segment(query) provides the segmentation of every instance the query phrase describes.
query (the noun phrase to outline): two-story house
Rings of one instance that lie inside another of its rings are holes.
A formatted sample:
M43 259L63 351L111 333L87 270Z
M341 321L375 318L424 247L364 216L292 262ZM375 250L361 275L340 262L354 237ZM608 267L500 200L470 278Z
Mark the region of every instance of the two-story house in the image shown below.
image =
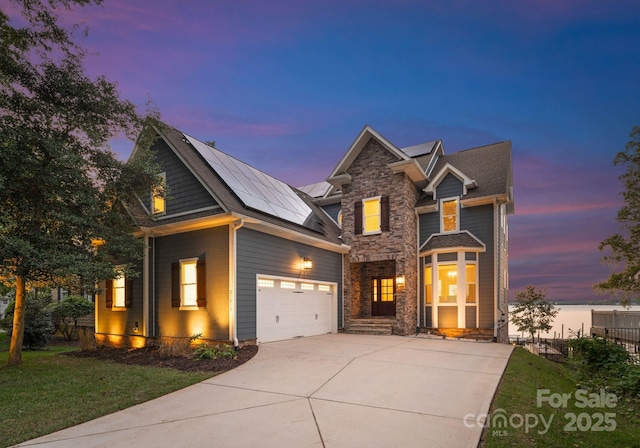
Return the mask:
M507 244L507 215L513 211L510 143L501 143L445 156L441 141L399 149L369 127L365 127L325 182L296 189L188 135L172 128L156 128L158 139L152 148L167 186L167 193L148 192L127 207L146 246L139 277L105 281L96 300L96 337L99 344L142 346L156 343L161 338L186 338L200 333L205 339L231 341L236 345L343 331L357 331L366 318L380 318L393 333L404 335L430 330L455 335L468 333L506 340Z
M431 331L452 336L492 337L501 341L507 341L508 243L507 215L514 212L510 141L445 155L441 140L400 149L369 127L365 127L325 182L304 188L342 227L342 241L351 248L344 256L344 326L348 330L371 327L370 317L386 317L394 333L406 335L419 331ZM364 327L359 325L366 318Z

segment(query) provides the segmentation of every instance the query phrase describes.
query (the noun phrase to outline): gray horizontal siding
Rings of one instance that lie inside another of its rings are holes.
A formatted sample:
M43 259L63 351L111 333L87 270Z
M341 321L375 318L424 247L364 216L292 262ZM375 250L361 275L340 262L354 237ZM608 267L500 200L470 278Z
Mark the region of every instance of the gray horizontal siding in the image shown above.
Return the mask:
M460 230L468 230L486 245L486 251L479 254L478 259L479 291L479 299L478 308L480 328L493 328L494 322L494 296L495 262L494 241L496 234L494 227L494 208L492 204L472 207L461 207L460 212ZM439 211L419 215L420 246L432 235L440 232ZM447 260L447 254L438 255L439 261ZM506 270L506 249L503 250L505 264L501 269Z
M160 166L162 171L166 172L166 183L168 188L168 192L166 204L166 216L217 205L215 200L163 140L159 140L152 148L155 153L155 160ZM143 200L146 206L151 210L150 197L150 192Z
M236 243L237 247L236 257L237 273L238 339L243 340L256 339L256 278L257 274L280 276L338 283L338 323L342 322L342 291L341 287L342 259L340 254L328 251L311 246L265 234L246 228L240 228L237 233ZM313 268L308 272L302 272L300 268L300 262L303 257L309 257L313 263Z
M494 245L494 221L493 217L494 209L492 204L473 207L462 208L460 213L461 225L461 229L468 230L486 245L486 251L479 254L478 266L479 286L479 299L478 303L479 311L479 324L480 328L493 328L494 322L494 285L495 271L494 264L495 260Z
M222 226L213 228L154 238L155 255L153 266L155 273L155 287L151 291L156 295L151 312L157 315L153 336L188 337L196 333L203 333L204 337L210 339L229 340L229 226ZM192 311L180 310L171 306L171 264L183 259L196 257L206 260L207 307Z
M462 196L463 192L463 185L461 181L455 176L450 173L445 176L445 177L441 182L436 188L436 199L442 199L451 197Z
M419 216L419 248L428 240L431 235L440 233L440 228L439 211L434 212L421 214Z
M341 202L336 203L324 205L323 204L322 208L334 221L338 222L338 218L339 212L340 212L342 207Z

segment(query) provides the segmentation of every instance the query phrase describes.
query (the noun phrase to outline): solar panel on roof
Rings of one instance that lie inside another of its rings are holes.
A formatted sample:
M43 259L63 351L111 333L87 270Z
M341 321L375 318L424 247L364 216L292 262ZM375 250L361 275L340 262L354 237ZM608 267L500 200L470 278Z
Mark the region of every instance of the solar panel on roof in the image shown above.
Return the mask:
M303 186L298 188L300 190L312 197L316 198L322 197L327 193L332 185L325 181L317 183Z
M228 186L232 189L245 205L266 213L298 224L303 225L313 211L308 206L287 184L264 173L238 160L187 135L183 134L188 141L217 173Z
M403 148L400 150L410 157L417 157L423 155L429 154L433 149L437 141L429 142Z

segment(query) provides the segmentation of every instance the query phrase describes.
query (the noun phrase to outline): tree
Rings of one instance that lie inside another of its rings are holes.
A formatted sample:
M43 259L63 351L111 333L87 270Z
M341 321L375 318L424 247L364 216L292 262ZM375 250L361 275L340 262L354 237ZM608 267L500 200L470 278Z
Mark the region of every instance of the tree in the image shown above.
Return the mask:
M535 342L535 333L539 331L548 331L552 328L551 324L559 311L551 303L546 300L546 295L544 291L536 288L529 284L524 290L517 293L514 308L510 313L510 317L511 321L519 331L526 332L531 335L532 342Z
M624 201L624 205L619 211L616 218L622 228L623 232L610 236L600 243L599 248L601 252L608 248L611 252L603 258L603 262L612 266L613 271L608 279L595 285L596 291L605 292L618 299L624 305L628 305L640 296L640 127L636 126L632 130L629 141L626 145L625 150L617 153L614 159L614 166L622 165L625 169L624 173L619 177L624 187L622 194Z
M0 261L0 278L10 280L15 286L15 307L8 365L20 365L24 330L25 288L35 283L44 284L56 281L66 285L79 279L90 286L98 279L114 278L121 273L115 271L114 259L137 261L143 255L143 242L132 235L132 223L122 204L133 200L134 194L162 184L149 150L152 134L139 136L136 157L124 164L108 148L108 141L115 135L123 133L133 138L141 127L142 121L133 104L120 98L116 85L101 76L91 80L84 72L83 64L85 53L74 40L74 29L68 30L59 25L58 10L94 3L99 4L102 0L11 0L15 6L12 19L0 8ZM133 274L132 265L125 265L125 275Z

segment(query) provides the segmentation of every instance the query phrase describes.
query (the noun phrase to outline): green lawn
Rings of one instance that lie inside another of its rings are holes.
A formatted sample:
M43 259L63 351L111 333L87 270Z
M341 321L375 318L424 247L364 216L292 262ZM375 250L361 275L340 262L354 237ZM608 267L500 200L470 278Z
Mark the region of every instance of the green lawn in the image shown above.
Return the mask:
M125 365L93 359L64 356L63 352L78 349L71 347L52 347L42 351L23 352L23 364L19 367L7 367L8 357L6 335L0 332L0 447L5 447L93 419L169 393L209 378L213 374L184 372L171 369Z
M552 362L532 354L521 348L515 348L493 402L489 427L485 431L483 448L522 447L542 447L549 448L560 447L619 448L640 446L640 420L637 415L638 403L619 396L615 407L606 407L604 401L594 395L583 396L573 371L565 365ZM499 420L495 416L500 414L507 417L507 426L498 427ZM552 400L543 400L538 408L538 394ZM565 394L566 407L563 407L562 393ZM550 424L547 431L542 419ZM547 390L550 392L537 392L540 390ZM527 420L530 424L527 431ZM580 409L579 405L587 405Z
M6 335L0 332L0 447L5 447L87 421L168 393L211 377L209 373L190 373L169 369L123 365L90 358L64 357L63 352L77 349L70 347L53 347L46 350L23 353L23 366L9 369ZM619 448L640 446L640 420L637 416L638 403L621 399L615 408L594 407L581 409L575 406L581 402L576 397L577 385L572 371L563 364L557 364L531 354L520 348L515 348L496 395L491 411L494 417L500 413L512 421L504 428L490 427L485 431L483 448L522 447L594 447ZM537 393L543 389L549 390L549 394L570 394L565 407L552 408L547 401L541 407L537 407ZM599 414L616 413L608 417L609 423L615 422L616 430L606 431L606 421L598 425ZM525 425L515 428L520 422L519 416L529 419L531 427L537 418L538 424L527 431ZM547 431L541 422L540 415L551 423ZM571 412L577 417L572 421Z

